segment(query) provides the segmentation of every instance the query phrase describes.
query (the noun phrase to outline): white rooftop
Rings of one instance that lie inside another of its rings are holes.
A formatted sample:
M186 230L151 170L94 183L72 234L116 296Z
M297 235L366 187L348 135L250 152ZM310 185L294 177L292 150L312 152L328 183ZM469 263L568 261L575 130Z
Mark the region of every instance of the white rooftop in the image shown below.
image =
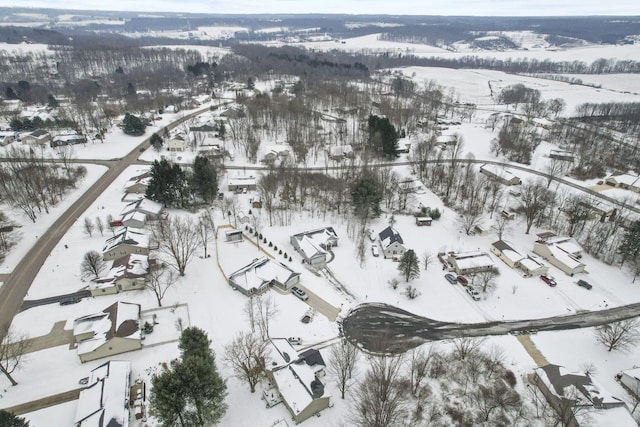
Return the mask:
M129 411L126 405L129 395L129 379L131 368L131 363L127 361L110 361L92 370L89 383L86 389L82 390L79 396L75 419L76 427L93 427L116 426L128 427L129 423Z

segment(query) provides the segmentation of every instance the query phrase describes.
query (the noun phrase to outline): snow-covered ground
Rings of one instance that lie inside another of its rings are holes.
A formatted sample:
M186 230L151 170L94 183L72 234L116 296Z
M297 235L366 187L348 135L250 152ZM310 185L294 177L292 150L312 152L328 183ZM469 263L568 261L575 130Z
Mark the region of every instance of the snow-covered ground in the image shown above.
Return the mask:
M344 312L360 302L385 302L434 319L469 323L542 317L601 309L640 301L640 291L625 270L606 265L585 254L583 260L589 273L572 278L551 267L559 286L552 289L538 278L525 278L490 254L501 273L494 292L474 303L459 285L448 284L437 260L412 283L422 295L412 301L403 294L405 286L393 261L367 253L364 265L357 265L354 239L350 238L346 219L330 215L320 219L315 212L295 213L290 227L270 226L265 212L253 208L254 215L261 216L262 232L268 240L292 255L292 262L283 261L301 275L301 284ZM279 419L291 419L283 404L267 410L258 393L252 395L246 385L232 378L230 367L223 362L224 347L238 331L250 329L244 309L247 298L229 287L215 260L219 258L222 265L248 263L262 253L248 242L238 250L221 237L207 247L212 258L196 257L189 266L185 275L168 293L162 305L169 307L185 303L187 312L182 321L208 331L222 375L227 378L229 407L221 426L269 426ZM628 86L614 79L593 78L604 86L602 90L540 79L513 76L484 70L450 70L414 67L402 70L417 81L432 79L443 86L455 87L462 101L486 105L491 103L488 81L495 90L520 81L541 90L544 98L564 97L569 109L583 101L638 100L635 94L613 94L605 89L634 92L639 81L630 74ZM100 250L110 231L87 236L82 225L85 217L106 219L107 213L117 217L125 204L120 200L125 181L149 168L134 165L121 175L80 218L50 255L29 291L29 300L77 291L87 286L80 277L80 259L87 250ZM2 377L0 385L0 407L6 407L78 387L78 381L104 361L81 363L75 351L65 345L29 354L24 369L14 374L20 385L11 388ZM628 353L607 353L595 340L591 329L536 334L532 339L549 361L577 371L586 362L596 366L595 378L617 397L629 399L612 377L618 371L636 365L640 350L635 349ZM396 215L394 226L416 254L479 250L487 252L496 235L468 236L460 231L455 212L447 208L427 187L410 202L415 209L419 204L442 210L443 216L430 227L417 227L410 216ZM80 316L100 311L118 300L142 304L143 311L157 307L153 295L143 290L116 295L90 298L69 306L50 305L33 308L16 315L13 326L34 336L46 335L56 321L69 322ZM340 239L329 269L353 297L346 295L325 280L307 271L289 243L289 235L320 226L333 226ZM299 321L309 307L295 297L269 291L280 310L271 327L273 337L300 336L306 345L337 337L337 326L318 313L309 325ZM483 125L490 111L479 111L471 121L450 128L447 133L459 132L465 139L463 150L478 159L495 159L488 146L495 134ZM179 354L174 342L116 356L132 361L132 377L148 381L156 369ZM133 138L112 129L106 142L77 147L77 159L108 159L121 156L153 131L153 127L143 137ZM521 378L536 366L513 336L490 338L507 350L509 367ZM64 425L72 424L76 405L70 402L26 415L34 427L47 427L52 418ZM346 423L347 403L335 396L333 407L306 421L305 426L316 427ZM505 238L523 254L531 252L537 228L524 235L525 224L517 218ZM595 46L558 53L564 59L585 54L623 58L628 47L608 47L607 51ZM224 190L225 176L219 188L229 197L235 197L239 211L247 212L256 193L233 195ZM532 168L543 171L551 145L542 143L534 154ZM4 272L27 251L28 235L2 266ZM387 45L369 38L347 40L347 49L359 43L386 49ZM370 227L378 233L390 223L388 213L372 221ZM105 170L100 166L90 166L84 189ZM42 217L36 225L28 228L30 236L53 222ZM151 161L168 152L147 150L140 158ZM226 225L229 221L217 207L214 212L216 225ZM160 325L163 334L175 331L176 325L169 319ZM590 292L574 284L583 277L595 286ZM235 160L227 164L238 166L250 165L238 151ZM174 159L187 164L195 154L187 152ZM455 55L429 47L423 54ZM79 195L74 193L55 209L63 209ZM406 166L395 169L404 178L412 175ZM387 282L400 278L400 286L394 291ZM328 383L328 393L339 396L333 382ZM171 121L170 115L165 115L158 127ZM189 215L183 212L169 211L173 215ZM56 369L51 369L51 360L56 360ZM263 141L264 147L277 141ZM518 172L526 180L528 174Z

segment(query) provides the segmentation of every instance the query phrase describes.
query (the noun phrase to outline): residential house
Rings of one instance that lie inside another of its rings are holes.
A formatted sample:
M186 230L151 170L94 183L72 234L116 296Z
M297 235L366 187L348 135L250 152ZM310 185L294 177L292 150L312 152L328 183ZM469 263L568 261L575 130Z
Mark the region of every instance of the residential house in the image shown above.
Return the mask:
M124 187L125 193L130 194L134 194L144 196L148 187L149 183L151 179L150 173L147 172L135 177L133 177L126 183Z
M573 153L569 151L559 150L551 150L549 154L549 158L553 159L558 160L573 162L575 158Z
M640 368L634 368L630 369L621 371L617 377L624 387L637 398L640 398Z
M510 267L522 270L526 276L536 276L548 273L548 267L538 260L530 256L524 256L509 244L501 240L494 242L491 246L490 251Z
M620 427L637 426L623 401L610 394L604 389L586 373L569 372L562 366L550 364L535 369L530 378L534 385L538 387L550 405L557 413L561 419L562 424L569 427L577 427L581 424L576 416L580 413L589 412L590 417L596 417L599 425L603 425Z
M229 277L229 285L247 296L266 292L270 286L276 286L283 290L288 290L299 282L300 274L295 272L282 263L266 257L254 259L250 264L232 273Z
M473 274L488 271L496 267L489 254L479 251L470 251L472 252L454 253L449 253L447 259L448 263L453 267L457 274L465 275L466 274Z
M480 172L488 177L508 186L517 185L521 184L521 179L510 171L503 168L492 165L485 164L480 167Z
M84 316L74 320L73 325L73 333L77 348L77 352L81 362L85 362L139 349L142 347L141 338L140 323L141 305L118 301L101 312Z
M599 218L601 223L607 220L613 220L617 213L617 208L604 201L600 200L591 200L587 201L581 201L577 204L588 211L587 215L589 219Z
M568 238L556 238L550 238L545 241L536 241L534 244L533 252L542 257L551 264L567 274L571 276L584 271L585 265L578 260L582 253L582 249Z
M287 158L290 154L291 149L288 145L282 144L277 144L275 145L270 145L266 147L264 155L262 161L268 163L272 163L279 159Z
M89 376L87 387L80 392L74 422L76 427L124 427L129 425L129 409L131 361L116 361L112 360L105 363L92 370Z
M107 240L103 248L103 256L106 261L115 259L129 254L148 255L149 253L149 236L138 229L126 228Z
M50 142L50 146L53 148L60 146L75 145L80 144L84 144L87 142L87 138L83 135L77 134L62 134L54 137L52 141Z
M640 177L630 174L622 174L620 175L613 175L605 179L606 184L617 188L621 188L629 190L640 194Z
M542 262L541 260L534 256L528 255L527 257L523 258L516 263L516 267L524 272L526 276L538 276L549 273L548 272L549 267Z
M113 260L111 267L107 273L103 276L93 280L89 285L92 296L96 296L113 294L125 291L144 289L146 275L149 272L150 264L155 264L155 260L149 260L148 256L140 255L130 254Z
M336 146L330 146L329 148L328 155L331 160L341 160L345 158L352 158L354 155L353 147L350 145L338 145Z
M124 227L143 228L146 223L146 214L140 212L134 211L122 217L121 222Z
M321 268L325 266L328 258L328 254L316 240L306 235L303 235L299 237L294 236L292 242L295 249L303 258L303 262L315 268Z
M146 198L142 198L129 203L125 207L121 212L121 217L127 215L133 212L137 212L145 214L148 220L155 220L160 219L162 215L163 207L160 203L150 200Z
M268 378L273 388L264 392L276 394L291 414L294 422L299 423L331 406L330 395L326 392L323 380L325 376L325 363L321 354L317 349L309 349L298 353L284 338L275 338L270 340L271 347L270 360L266 372Z
M333 227L323 227L319 228L310 230L299 233L290 237L290 243L296 248L297 241L303 236L306 236L313 239L322 249L329 250L333 247L338 247L338 237Z
M171 152L182 152L186 151L189 147L189 143L188 139L182 136L178 135L169 139L167 143L167 150Z
M51 141L51 135L46 130L39 129L32 132L25 134L21 135L21 140L23 144L30 144L45 145Z
M245 190L250 191L255 191L257 187L257 182L256 177L250 176L248 177L236 177L228 179L228 190L231 191Z
M381 231L378 235L380 241L381 249L385 258L399 258L403 256L406 251L402 238L398 232L390 226Z

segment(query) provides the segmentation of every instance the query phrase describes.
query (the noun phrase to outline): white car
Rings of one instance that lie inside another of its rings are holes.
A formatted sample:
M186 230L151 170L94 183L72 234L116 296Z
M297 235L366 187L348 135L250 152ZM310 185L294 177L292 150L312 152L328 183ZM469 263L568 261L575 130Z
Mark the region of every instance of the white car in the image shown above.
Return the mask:
M295 286L291 288L291 293L303 301L304 301L308 300L308 296L305 291Z
M288 337L287 340L290 344L295 345L301 345L302 343L302 341L300 337Z
M466 291L471 297L474 301L479 301L480 299L480 295L474 288L470 287L465 287Z
M379 251L377 245L372 245L371 250L374 257L378 257L379 255Z

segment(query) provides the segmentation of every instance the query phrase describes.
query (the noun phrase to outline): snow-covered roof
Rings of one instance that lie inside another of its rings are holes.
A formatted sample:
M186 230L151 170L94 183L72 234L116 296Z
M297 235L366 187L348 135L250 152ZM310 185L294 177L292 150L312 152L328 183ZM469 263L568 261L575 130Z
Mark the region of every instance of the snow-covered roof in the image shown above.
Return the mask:
M325 227L306 231L294 235L294 237L300 241L304 235L309 238L311 238L314 242L322 247L334 246L337 244L338 238L336 233L333 227Z
M484 171L494 176L502 179L508 181L515 180L515 179L519 180L520 178L512 173L512 172L503 168L497 167L493 165L483 164L480 168L481 171Z
M379 233L379 236L382 247L384 249L395 243L403 244L402 238L398 232L393 228L389 226Z
M453 259L454 257L457 267L463 270L486 267L492 266L495 264L491 258L487 253L479 251L472 251L463 253L453 254Z
M630 174L623 174L619 175L615 175L611 176L606 180L611 180L616 182L620 184L624 184L629 186L633 186L634 184L638 184L640 177Z
M336 146L330 146L329 148L329 152L330 156L344 156L351 155L353 152L353 147L350 145L340 145Z
M129 423L129 411L126 405L129 393L129 379L131 368L131 363L127 361L110 361L91 371L89 384L86 389L81 391L78 400L78 404L74 423L79 427L127 427Z
M257 181L255 177L236 177L232 178L228 178L228 185L236 185L240 186L247 185L254 185L258 182Z
M132 211L122 217L121 221L127 221L131 220L135 221L139 221L143 223L146 222L146 214L138 211Z
M160 203L150 200L146 198L141 198L126 205L124 209L122 210L121 215L125 215L131 212L136 211L158 215L162 212L163 207Z
M89 289L96 289L107 288L111 286L118 280L122 278L134 278L143 277L148 273L149 265L148 256L139 254L129 254L114 260L110 269L105 275L93 281L89 285Z
M149 236L135 228L127 227L123 231L108 239L107 240L103 248L103 252L106 252L120 245L126 244L143 248L149 248Z
M518 260L518 263L525 268L530 271L532 271L544 266L544 265L529 257Z
M299 241L299 249L304 257L307 259L309 259L318 254L326 254L326 251L317 243L311 238L307 236L303 236Z
M565 240L567 241L560 242L555 244L557 247L570 254L574 255L582 253L583 249L577 244L574 242L570 240Z
M584 266L584 264L579 261L574 257L565 251L561 249L554 245L548 245L548 248L554 258L572 270L579 267Z
M523 256L509 244L501 240L492 243L492 246L496 247L504 256L510 260L515 263L523 258Z
M81 317L74 320L73 327L74 336L77 337L89 333L93 334L92 338L86 339L78 343L77 350L79 355L91 352L115 336L124 338L137 339L141 339L140 330L138 324L140 317L140 304L129 303L118 301L101 312Z
M252 289L258 289L264 285L274 280L280 283L286 283L292 276L300 274L294 272L283 264L279 262L263 256L262 258L256 259L250 264L231 274L229 278L234 284L239 286L248 291Z
M629 376L637 379L640 380L640 368L634 368L630 369L621 371L621 373L625 374Z

